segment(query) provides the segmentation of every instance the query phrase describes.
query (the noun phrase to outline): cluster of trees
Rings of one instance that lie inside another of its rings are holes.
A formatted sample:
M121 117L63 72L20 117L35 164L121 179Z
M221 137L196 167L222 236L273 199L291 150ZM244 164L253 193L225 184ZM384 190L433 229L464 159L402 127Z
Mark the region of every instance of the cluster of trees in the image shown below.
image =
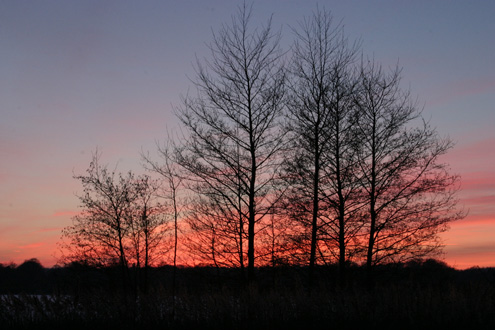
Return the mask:
M86 190L81 200L85 210L65 232L78 252L71 255L90 259L111 258L126 267L131 260L137 265L148 265L152 251L160 247L167 219L175 219L174 265L176 260L178 227L180 222L186 247L195 260L209 265L239 267L252 280L256 265L301 264L313 269L316 264L338 263L343 273L350 262L363 262L370 269L377 264L426 256L439 251L438 233L447 230L447 224L463 216L455 207L458 177L450 174L439 158L453 146L449 139L440 138L424 119L407 91L400 88L400 68L388 70L362 55L360 44L347 39L341 25L335 25L329 12L318 10L294 29L295 41L289 53L280 49L281 34L273 31L270 20L263 26L251 28L251 7L244 5L229 25L224 25L213 37L210 60L197 60L195 85L197 94L184 96L182 106L176 109L185 133L158 150L164 163L145 158L148 167L161 176L168 207L162 207L156 198L159 189L148 176L116 175L98 165L95 157L86 176L78 176ZM178 208L178 195L181 199L182 213Z

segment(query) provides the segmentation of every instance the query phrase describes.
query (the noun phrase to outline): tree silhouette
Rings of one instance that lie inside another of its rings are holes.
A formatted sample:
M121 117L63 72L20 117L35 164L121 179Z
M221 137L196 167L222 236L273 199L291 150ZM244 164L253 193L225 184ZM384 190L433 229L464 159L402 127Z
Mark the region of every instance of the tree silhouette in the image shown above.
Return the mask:
M158 188L158 183L147 176L136 176L130 171L125 174L110 171L99 163L100 155L96 152L85 175L74 175L75 179L80 180L83 186L83 194L78 196L81 203L82 213L72 218L72 225L63 229L63 240L61 244L62 260L66 264L75 261L90 265L103 266L119 265L122 271L123 286L126 291L130 282L129 267L133 263L139 269L144 264L145 270L156 257L160 254L159 250L165 247L161 244L163 236L167 230L165 211L156 199L156 192Z
M256 226L271 209L274 191L272 187L280 161L280 154L286 141L279 125L282 119L285 78L280 62L281 54L278 47L280 35L271 33L271 20L262 28L250 30L251 8L244 4L233 18L230 25L223 25L219 32L213 35L213 40L210 46L212 60L198 61L196 81L197 93L195 97L185 96L182 107L178 109L178 115L188 132L185 142L178 150L178 163L188 172L190 188L197 193L210 208L207 212L213 217L211 229L216 228L223 222L222 228L228 228L236 239L240 267L244 266L244 240L247 240L248 279L254 279Z
M376 263L399 261L429 255L437 251L440 245L437 234L446 230L449 223L462 217L463 213L457 210L455 196L458 180L457 176L449 174L447 165L440 162L440 157L454 145L448 138L440 139L435 130L423 120L420 113L410 99L409 93L400 90L400 70L397 68L388 73L372 60L362 64L360 75L359 91L356 95L357 114L356 119L356 147L360 169L360 181L367 209L366 226L368 233L366 263L369 270Z
M358 208L356 201L357 186L353 172L357 169L353 146L352 128L354 120L355 62L359 44L349 42L344 34L342 25L333 26L333 21L330 13L319 9L310 19L305 19L295 31L296 35L291 66L291 77L289 105L290 120L289 127L295 135L293 147L293 158L288 161L286 170L291 186L291 192L288 204L292 217L304 221L310 228L310 240L309 267L312 272L317 258L317 247L324 258L337 258L343 273L347 257L350 252L348 248L360 228L353 214Z
M179 194L182 187L183 180L179 172L179 168L174 160L174 156L173 152L174 146L173 142L169 137L165 144L161 145L157 143L157 147L159 156L163 162L159 162L153 161L149 154L142 153L141 156L145 163L145 168L160 175L164 181L161 192L160 197L165 199L170 206L173 216L173 230L174 234L173 253L173 281L174 310L175 312L175 298L176 282L177 262L179 243L179 220L182 212L181 201Z

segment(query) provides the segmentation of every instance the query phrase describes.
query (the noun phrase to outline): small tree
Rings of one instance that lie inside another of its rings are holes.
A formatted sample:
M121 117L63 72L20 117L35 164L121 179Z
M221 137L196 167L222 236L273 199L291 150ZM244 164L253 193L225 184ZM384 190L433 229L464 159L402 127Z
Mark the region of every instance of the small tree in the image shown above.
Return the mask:
M75 179L80 180L83 186L83 194L78 196L81 203L82 213L73 218L73 226L64 228L64 235L71 240L72 244L67 246L69 254L65 256L76 260L85 260L88 264L104 265L110 265L116 262L125 269L128 265L128 258L126 246L126 241L129 231L128 220L131 213L131 202L136 196L132 187L135 175L131 172L125 174L112 172L99 164L99 154L95 153L88 169L85 175L74 175Z
M135 199L131 202L132 213L128 222L130 227L129 233L131 238L134 250L133 261L137 268L137 282L146 292L148 288L148 272L150 265L157 261L162 260L165 254L169 249L168 245L164 244L164 238L169 230L168 224L170 211L168 206L159 202L159 192L161 189L161 183L157 180L153 180L149 175L140 175L133 183L133 187L135 191ZM140 275L142 267L144 270L144 276L142 285L140 285Z
M175 298L176 278L177 262L179 243L179 221L182 211L181 203L179 193L182 186L183 180L179 171L178 164L174 161L174 157L173 153L174 145L171 139L169 137L164 145L157 144L158 154L162 162L153 161L149 155L142 153L142 157L145 163L145 168L160 175L164 181L164 185L162 185L161 190L160 197L165 199L167 204L170 205L173 216L173 230L174 234L173 253L173 265L174 269L173 276L173 284L174 296Z
M80 180L83 186L83 193L79 198L83 212L72 219L72 225L64 228L62 236L63 240L61 246L63 256L62 260L66 263L78 261L99 266L119 265L122 271L123 285L126 290L129 283L129 264L134 262L138 267L143 264L147 268L152 260L157 257L157 249L166 230L164 210L157 202L154 196L158 184L146 176L137 177L130 171L125 174L109 171L106 166L99 165L99 154L95 153L88 169L85 175L74 175L75 179Z

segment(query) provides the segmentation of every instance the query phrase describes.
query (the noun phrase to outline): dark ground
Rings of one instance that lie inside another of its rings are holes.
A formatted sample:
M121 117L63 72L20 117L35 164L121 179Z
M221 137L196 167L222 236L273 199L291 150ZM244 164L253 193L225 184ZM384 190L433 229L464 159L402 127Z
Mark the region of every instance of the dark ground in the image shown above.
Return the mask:
M139 276L132 268L124 284L121 268L99 269L78 264L60 268L43 268L35 259L18 266L0 266L0 329L236 329L495 329L495 268L456 270L434 260L419 261L406 264L379 266L374 271L374 281L371 285L363 268L356 266L349 267L345 282L339 278L338 267L320 267L316 270L312 287L308 286L308 269L304 267L257 268L256 281L246 285L238 269L182 268L178 269L174 296L173 269L169 267L150 268L146 288L143 271Z

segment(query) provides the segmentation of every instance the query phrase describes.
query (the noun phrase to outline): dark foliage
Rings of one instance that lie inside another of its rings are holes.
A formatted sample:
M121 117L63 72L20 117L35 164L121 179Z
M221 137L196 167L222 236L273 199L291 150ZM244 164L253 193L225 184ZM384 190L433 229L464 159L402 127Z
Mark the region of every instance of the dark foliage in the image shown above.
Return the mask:
M17 266L0 266L0 329L89 329L289 329L296 328L353 329L365 326L369 329L447 329L469 328L492 329L495 324L495 268L456 270L438 261L430 259L400 264L382 265L376 268L377 279L373 288L367 286L365 268L354 265L349 267L349 282L343 286L338 280L338 266L320 266L315 269L315 281L311 289L306 285L308 273L305 267L256 268L256 282L248 285L241 281L239 269L223 268L178 268L177 273L177 286L175 298L172 293L173 267L167 266L150 269L150 289L147 294L135 292L123 294L119 282L119 268L100 269L76 263L64 267L44 268L34 259Z

